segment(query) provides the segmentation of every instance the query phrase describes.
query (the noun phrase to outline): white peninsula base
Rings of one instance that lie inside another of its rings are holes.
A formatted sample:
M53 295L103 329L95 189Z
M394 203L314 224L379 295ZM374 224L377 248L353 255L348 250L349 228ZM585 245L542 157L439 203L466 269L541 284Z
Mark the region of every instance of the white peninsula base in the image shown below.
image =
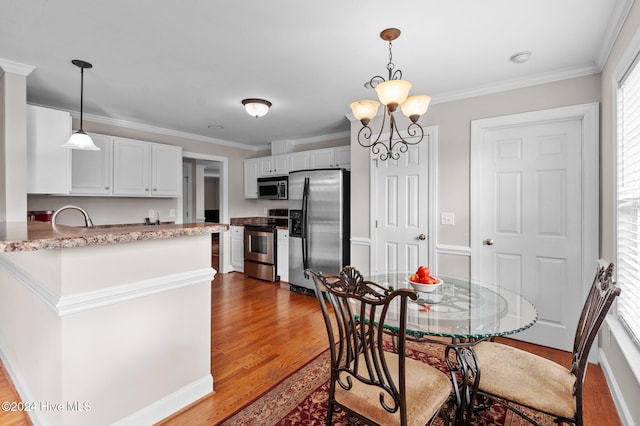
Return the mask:
M213 382L210 368L211 344L211 281L215 272L210 266L211 233L92 246L0 253L0 355L35 425L151 425L213 391Z

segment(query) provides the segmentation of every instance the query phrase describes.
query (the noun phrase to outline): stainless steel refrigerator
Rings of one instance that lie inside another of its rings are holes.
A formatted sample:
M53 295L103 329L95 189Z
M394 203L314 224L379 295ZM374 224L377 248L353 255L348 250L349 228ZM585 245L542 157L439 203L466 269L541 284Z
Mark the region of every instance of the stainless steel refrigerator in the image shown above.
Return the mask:
M336 274L350 262L350 172L343 169L319 169L290 172L288 181L289 203L289 280L290 290L313 295L314 284L311 276L305 273L306 268L325 274Z

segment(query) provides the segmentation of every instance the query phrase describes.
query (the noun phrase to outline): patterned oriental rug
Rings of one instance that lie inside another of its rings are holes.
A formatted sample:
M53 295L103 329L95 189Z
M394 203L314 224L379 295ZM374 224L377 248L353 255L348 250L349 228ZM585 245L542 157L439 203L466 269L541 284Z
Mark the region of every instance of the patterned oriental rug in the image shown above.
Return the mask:
M223 421L218 425L229 426L233 425L242 426L302 426L325 425L330 372L330 358L327 350L253 401ZM444 358L444 345L423 343L407 342L407 355L412 358L429 364L448 374L448 370ZM529 425L531 424L499 405L495 404L488 409L475 415L471 423L474 426L502 425L506 426ZM555 425L552 418L541 413L525 409L540 425ZM350 425L343 411L337 410L333 418L333 425ZM444 423L439 417L433 424L440 426ZM358 422L354 424L359 426L364 423Z

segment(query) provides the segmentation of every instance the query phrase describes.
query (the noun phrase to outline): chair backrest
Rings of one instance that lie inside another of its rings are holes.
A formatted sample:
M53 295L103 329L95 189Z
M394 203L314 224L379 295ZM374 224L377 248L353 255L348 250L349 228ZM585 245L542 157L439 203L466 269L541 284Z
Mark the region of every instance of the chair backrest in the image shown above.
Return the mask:
M620 294L620 290L612 281L614 268L614 264L611 263L605 266L601 265L596 274L582 311L578 324L574 341L573 356L570 370L576 377L576 384L574 390L574 395L579 396L578 401L581 401L582 383L585 377L589 352L601 326L615 298Z
M352 266L347 266L336 276L326 276L310 271L313 276L316 289L316 296L320 305L327 329L331 355L331 383L330 394L333 395L336 383L346 390L350 389L354 380L379 388L379 401L382 407L390 413L394 413L400 410L400 415L406 418L405 379L405 334L401 332L397 334L398 366L398 378L397 383L390 371L383 349L384 328L374 325L384 323L389 306L392 302L400 304L399 330L405 330L406 324L407 298L417 300L417 295L413 289L400 289L386 288L378 284L364 280L360 272ZM333 313L329 311L325 300L329 300ZM334 334L334 325L338 335Z

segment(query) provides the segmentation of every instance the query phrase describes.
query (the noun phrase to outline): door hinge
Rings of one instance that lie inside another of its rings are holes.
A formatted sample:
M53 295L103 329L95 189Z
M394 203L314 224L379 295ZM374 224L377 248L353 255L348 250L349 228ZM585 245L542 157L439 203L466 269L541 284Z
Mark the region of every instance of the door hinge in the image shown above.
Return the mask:
M377 230L378 226L378 220L375 220L375 227Z

